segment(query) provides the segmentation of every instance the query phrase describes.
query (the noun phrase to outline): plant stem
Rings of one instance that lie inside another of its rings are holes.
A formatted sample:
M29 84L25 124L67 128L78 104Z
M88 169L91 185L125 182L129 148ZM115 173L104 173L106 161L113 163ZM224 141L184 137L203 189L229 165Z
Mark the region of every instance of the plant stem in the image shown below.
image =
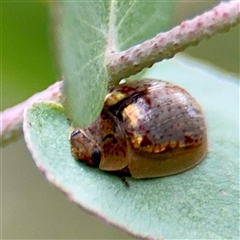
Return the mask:
M49 101L60 102L61 98L61 95L62 81L59 81L50 86L45 90L41 92L34 94L32 97L25 101L19 104L0 113L1 126L0 133L1 138L0 142L0 146L3 146L14 140L18 139L22 134L23 115L25 107L35 102L42 101Z
M173 57L178 52L182 51L188 46L196 44L206 37L212 36L218 32L230 30L230 28L238 23L240 19L240 5L239 1L232 1L230 2L223 2L210 11L198 16L192 20L182 22L180 25L167 32L158 34L153 38L146 41L123 52L115 52L112 47L107 50L106 55L106 62L110 80L110 84L117 84L122 79L135 74L147 67L151 67L155 63L164 59ZM21 136L22 132L22 128L23 114L25 107L37 101L51 101L60 102L61 96L61 90L62 82L57 82L45 90L34 95L26 101L15 106L0 113L0 121L1 125L0 134L0 146L3 146L10 142L15 140Z
M198 16L194 19L182 22L179 26L175 27L169 31L164 33L160 33L153 38L146 41L136 46L130 48L125 51L119 52L112 51L112 49L106 52L106 59L108 72L110 80L110 85L116 85L121 79L126 78L139 72L143 69L151 66L155 63L165 59L173 57L177 53L184 50L187 46L196 45L205 38L208 38L219 32L228 31L230 28L238 23L240 19L240 5L239 1L232 1L230 2L224 2L215 7L210 11Z

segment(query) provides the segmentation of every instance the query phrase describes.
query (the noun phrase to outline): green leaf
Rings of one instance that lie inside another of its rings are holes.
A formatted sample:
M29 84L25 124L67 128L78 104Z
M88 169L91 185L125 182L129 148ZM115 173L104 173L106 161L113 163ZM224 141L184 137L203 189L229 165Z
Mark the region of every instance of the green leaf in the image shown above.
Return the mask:
M64 93L66 97L65 105L69 116L77 126L84 127L92 123L98 116L102 108L105 95L106 95L108 83L108 76L105 64L105 54L107 47L111 50L121 49L122 50L139 43L149 38L166 29L169 25L172 10L175 3L169 2L154 1L150 3L147 1L91 1L75 2L63 1L62 5L61 22L60 32L59 36L60 40L60 52L65 82L64 89Z
M115 21L114 25L115 39L116 46L118 50L125 50L134 45L139 44L148 39L153 37L160 32L165 31L170 26L170 22L172 15L174 7L176 3L171 2L153 1L133 1L126 0L122 1L115 1L115 6L113 6L114 13L112 17Z
M68 197L80 206L128 232L137 236L157 239L237 239L239 235L239 145L238 132L239 118L238 114L239 104L239 91L236 78L229 76L198 62L185 57L176 58L157 64L148 72L147 76L171 81L186 88L201 104L206 116L209 136L209 152L206 158L201 164L186 172L172 176L153 179L136 180L128 177L130 188L126 188L124 184L115 176L79 163L71 156L68 137L69 131L69 124L64 114L63 107L54 103L37 103L27 109L25 113L24 127L25 139L37 165L50 181L66 193Z

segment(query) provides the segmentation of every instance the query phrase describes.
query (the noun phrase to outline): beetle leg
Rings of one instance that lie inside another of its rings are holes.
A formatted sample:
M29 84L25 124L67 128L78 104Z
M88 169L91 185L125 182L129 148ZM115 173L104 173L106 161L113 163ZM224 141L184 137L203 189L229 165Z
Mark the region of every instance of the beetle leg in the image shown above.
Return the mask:
M112 173L118 177L125 185L128 189L130 186L129 182L127 181L126 176L131 176L130 172L129 171L128 166L124 167L123 169L115 171L111 171L111 173Z
M129 182L127 180L124 176L119 176L121 175L117 176L119 175L116 176L119 177L122 182L123 182L128 189L130 186Z

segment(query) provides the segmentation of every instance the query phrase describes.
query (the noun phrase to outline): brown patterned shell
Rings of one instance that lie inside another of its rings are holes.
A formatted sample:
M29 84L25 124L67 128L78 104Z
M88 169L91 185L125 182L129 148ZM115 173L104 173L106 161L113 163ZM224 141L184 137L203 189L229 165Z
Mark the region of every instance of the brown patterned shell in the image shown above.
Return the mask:
M194 98L182 88L167 82L153 79L145 79L129 83L123 84L113 88L106 97L104 107L100 116L94 124L88 128L81 130L77 130L71 135L72 152L76 158L92 166L97 166L101 169L107 171L125 171L135 178L147 178L164 176L182 172L196 165L203 159L207 152L207 138L205 121L201 108Z

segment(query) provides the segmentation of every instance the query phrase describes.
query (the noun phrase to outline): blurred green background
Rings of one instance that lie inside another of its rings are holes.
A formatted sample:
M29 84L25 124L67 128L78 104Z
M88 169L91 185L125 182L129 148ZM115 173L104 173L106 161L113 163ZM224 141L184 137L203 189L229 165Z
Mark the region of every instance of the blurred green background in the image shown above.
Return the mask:
M82 210L66 199L61 192L48 183L33 162L23 140L23 139L9 145L1 150L2 193L1 198L2 209L1 216L2 239L83 239L133 239L132 237L111 226ZM60 78L61 74L57 70L53 57L53 51L56 47L53 42L49 12L49 6L47 1L9 2L1 2L1 61L1 110L8 108L26 99L36 92L41 91ZM197 58L202 59L232 74L239 74L239 25L227 33L219 34L208 40L204 40L196 47L190 47L185 52ZM220 1L191 1L178 3L172 23L173 26L185 19L190 18L210 8Z

